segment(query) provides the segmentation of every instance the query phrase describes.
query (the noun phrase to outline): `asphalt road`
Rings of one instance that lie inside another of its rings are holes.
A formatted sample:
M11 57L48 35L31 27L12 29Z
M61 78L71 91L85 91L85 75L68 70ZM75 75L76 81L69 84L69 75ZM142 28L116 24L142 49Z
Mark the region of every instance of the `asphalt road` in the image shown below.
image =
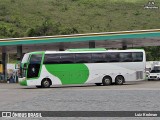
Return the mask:
M38 89L35 87L25 87L18 84L12 84L0 83L0 111L147 111L160 111L160 81L141 81L139 82L130 82L120 86L115 85L107 86L84 85L57 86L52 86L51 88L43 89ZM105 118L93 118L96 119L107 119ZM146 119L150 120L150 118L141 118L146 120ZM110 118L113 119L120 119L118 118ZM85 118L87 119L94 119L92 118ZM122 120L128 118L121 118ZM139 118L132 118L138 120ZM62 118L65 119L67 118ZM157 119L159 118L154 118Z

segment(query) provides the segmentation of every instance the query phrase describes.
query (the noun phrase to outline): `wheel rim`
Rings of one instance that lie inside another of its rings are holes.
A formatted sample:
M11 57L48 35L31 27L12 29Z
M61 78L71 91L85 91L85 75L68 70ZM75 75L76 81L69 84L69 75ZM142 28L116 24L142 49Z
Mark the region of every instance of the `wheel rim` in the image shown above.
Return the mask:
M118 78L117 76L117 83L122 84L123 82L123 78L119 76Z
M48 82L50 81L46 80L44 82L44 86L47 87L48 87L50 83Z
M110 79L108 78L106 78L105 81L106 84L110 84Z

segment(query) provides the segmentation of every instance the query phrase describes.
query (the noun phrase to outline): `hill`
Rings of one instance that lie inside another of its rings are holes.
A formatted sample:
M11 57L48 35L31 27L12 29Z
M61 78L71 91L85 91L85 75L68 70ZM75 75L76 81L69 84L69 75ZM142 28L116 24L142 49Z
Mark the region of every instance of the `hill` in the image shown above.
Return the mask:
M144 9L144 5L148 3L148 0L0 0L0 38L18 37L29 36L57 35L60 34L84 33L100 32L119 31L129 30L146 29L156 29L160 28L160 9ZM160 1L156 1L156 6L160 6Z

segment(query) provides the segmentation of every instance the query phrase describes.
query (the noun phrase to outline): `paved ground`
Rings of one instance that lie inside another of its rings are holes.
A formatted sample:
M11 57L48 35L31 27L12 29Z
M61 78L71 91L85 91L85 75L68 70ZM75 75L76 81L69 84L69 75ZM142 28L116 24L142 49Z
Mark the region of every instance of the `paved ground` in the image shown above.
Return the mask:
M0 83L0 111L13 111L11 110L18 111L73 111L147 111L160 111L160 81L142 81L140 82L131 82L124 85L118 86L117 85L105 86L86 85L78 86L53 86L47 89L38 89L34 87L24 87L17 84L12 84ZM122 120L128 118L121 118ZM86 118L87 119L92 119L94 118ZM99 118L100 119L107 119L105 118ZM119 119L117 118L110 118L113 119ZM147 118L140 118L143 119ZM62 118L65 119L67 118ZM95 118L94 119L99 119Z

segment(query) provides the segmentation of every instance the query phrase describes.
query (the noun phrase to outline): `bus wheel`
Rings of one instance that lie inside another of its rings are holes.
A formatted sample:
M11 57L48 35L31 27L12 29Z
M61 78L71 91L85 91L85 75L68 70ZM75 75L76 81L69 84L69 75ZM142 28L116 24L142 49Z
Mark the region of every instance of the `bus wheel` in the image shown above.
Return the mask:
M95 82L96 86L101 86L102 83L96 83Z
M118 85L122 85L123 84L125 80L123 76L121 75L117 75L119 76L116 76L115 80L115 84Z
M113 84L112 83L112 78L109 76L105 76L102 81L103 85L106 86Z
M42 88L49 88L51 84L51 80L47 78L44 78L41 83Z

